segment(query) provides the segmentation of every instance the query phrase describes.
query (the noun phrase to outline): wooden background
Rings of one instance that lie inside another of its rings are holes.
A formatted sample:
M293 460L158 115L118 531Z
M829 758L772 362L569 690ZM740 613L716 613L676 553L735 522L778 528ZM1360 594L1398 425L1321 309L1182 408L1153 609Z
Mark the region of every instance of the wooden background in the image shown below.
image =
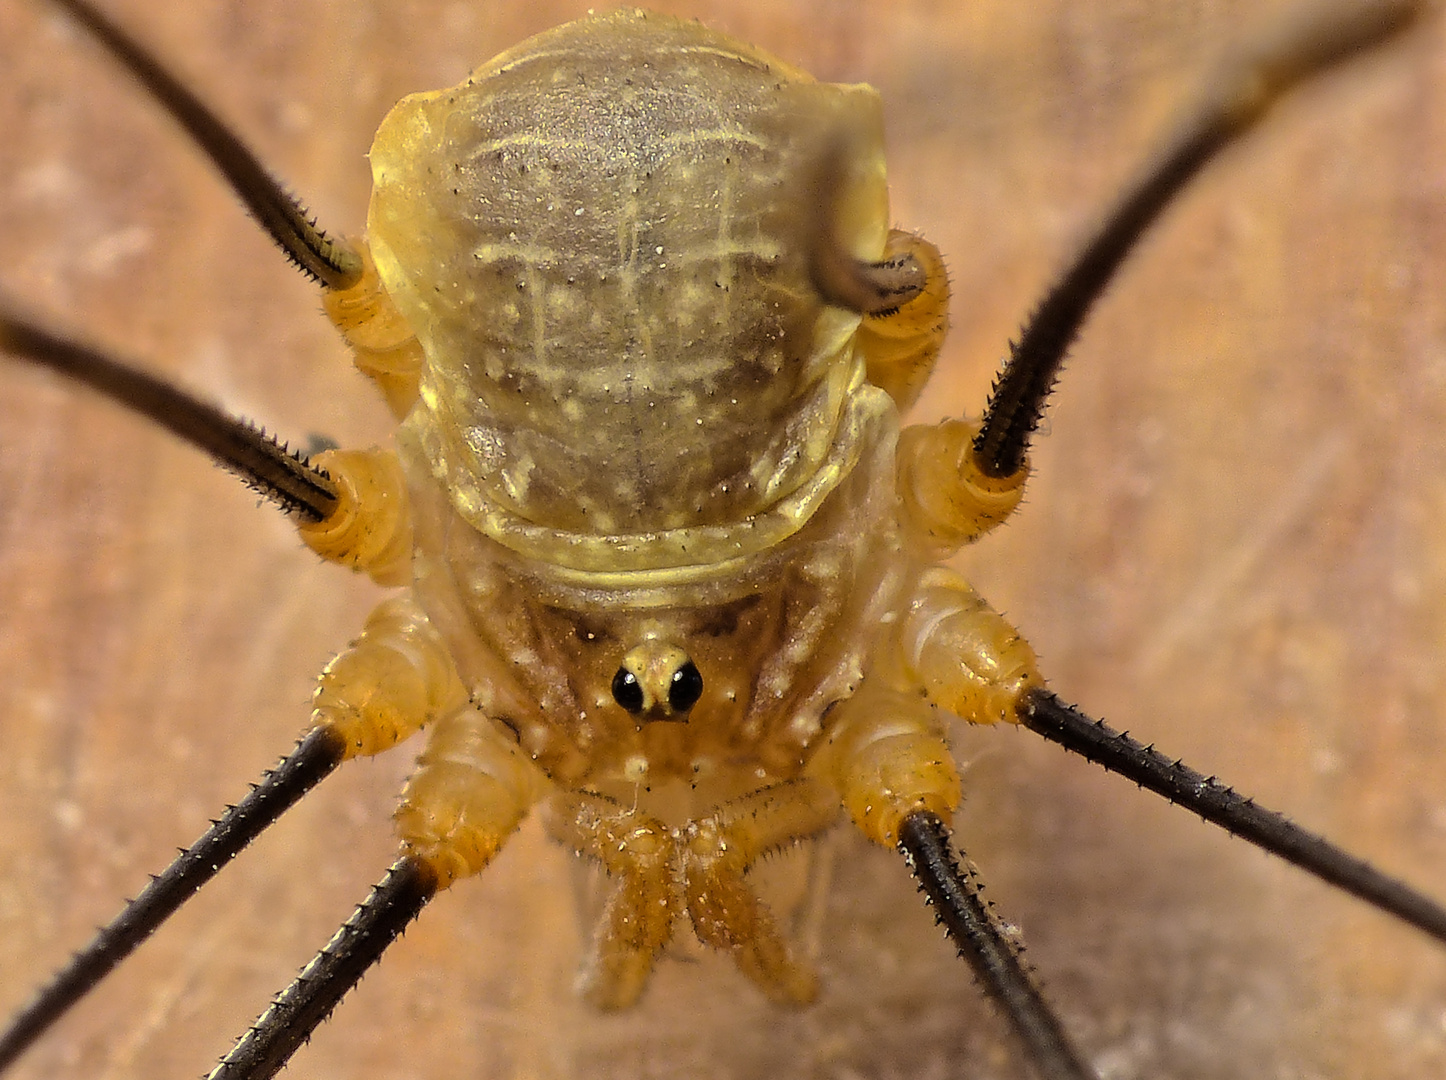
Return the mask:
M1407 44L1297 96L1178 205L1099 310L1065 373L1023 514L963 560L980 586L1031 637L1060 693L1444 897L1446 888L1446 34L1438 22ZM313 675L355 632L377 593L304 552L282 520L197 455L53 379L0 365L0 1011L7 1012L282 752L305 722ZM993 897L1023 928L1052 997L1105 1078L1421 1078L1446 1070L1446 950L1022 732L961 735L969 791L959 836L991 879ZM988 1078L1025 1076L1012 1047L922 909L895 856L841 834L821 942L824 1000L801 1014L771 1010L722 962L670 963L635 1013L597 1018L568 993L579 945L566 858L529 826L489 874L442 897L298 1057L289 1075L355 1080L506 1078ZM975 0L678 2L659 6L709 20L827 78L875 83L887 100L895 220L935 238L951 261L956 329L920 420L976 408L1019 320L1221 47L1252 32L1248 0ZM385 439L389 422L322 319L314 289L286 268L185 143L96 50L40 0L0 4L0 283L10 294L302 442L314 431L353 445ZM170 1079L200 1074L327 937L392 857L387 815L408 765L405 752L347 769L239 861L15 1069L18 1078ZM331 225L355 230L364 218L368 133L402 93L444 85L523 36L584 12L586 0L499 4L435 0L110 0L108 6L175 63Z

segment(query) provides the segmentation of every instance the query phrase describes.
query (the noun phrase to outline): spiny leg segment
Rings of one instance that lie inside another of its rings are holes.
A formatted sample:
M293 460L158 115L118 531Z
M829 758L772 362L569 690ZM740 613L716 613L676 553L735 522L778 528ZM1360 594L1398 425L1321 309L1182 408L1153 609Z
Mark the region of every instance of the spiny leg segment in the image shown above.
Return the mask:
M332 478L247 421L235 418L150 374L117 361L98 350L47 329L0 302L0 349L87 385L211 455L223 467L239 476L248 485L302 521L319 522L329 517L337 508L339 492Z
M1038 686L1023 694L1018 708L1019 723L1045 738L1181 806L1253 844L1292 863L1324 881L1417 928L1442 943L1446 943L1446 908L1394 878L1238 793L1214 777L1208 777L1063 703L1056 695Z
M302 203L288 192L271 176L257 157L215 114L147 50L97 8L84 0L51 0L89 30L181 126L224 175L230 186L291 262L328 289L347 289L360 280L362 269L359 255L347 244L332 238L319 228Z
M325 311L354 351L354 364L377 384L397 418L404 416L415 399L422 358L420 346L382 288L366 245L336 238L320 228L302 201L284 188L261 163L258 157L222 120L151 53L88 0L52 0L91 32L181 127L221 174L223 179L291 263L322 286Z
M1021 942L1004 925L983 896L977 870L965 860L962 866L952 845L948 827L932 812L920 811L908 816L900 826L898 847L940 923L1003 1011L1028 1051L1031 1061L1043 1080L1087 1080L1095 1075L1073 1044L1043 996L1023 958Z
M1311 4L1281 24L1251 52L1235 57L1221 69L1197 105L1124 195L1035 311L994 386L974 448L976 466L985 476L1006 478L1023 470L1030 438L1037 427L1067 351L1092 308L1138 241L1186 186L1220 151L1252 130L1289 91L1318 74L1386 42L1408 29L1428 8L1421 0L1359 0L1351 4Z
M225 812L199 840L179 856L37 992L36 996L13 1018L0 1036L0 1072L9 1067L44 1031L94 987L237 854L344 760L345 743L333 729L319 728L308 734L288 757L266 775L246 797Z
M436 870L424 860L408 854L399 859L352 916L211 1073L209 1080L257 1080L273 1077L421 910L438 890Z

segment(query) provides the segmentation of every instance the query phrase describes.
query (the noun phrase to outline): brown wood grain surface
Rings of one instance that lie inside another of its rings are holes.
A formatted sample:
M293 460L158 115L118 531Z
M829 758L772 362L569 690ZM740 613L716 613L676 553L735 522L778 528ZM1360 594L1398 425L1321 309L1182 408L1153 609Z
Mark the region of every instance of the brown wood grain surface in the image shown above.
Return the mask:
M1110 291L1066 368L1021 515L962 559L981 589L1032 638L1059 693L1446 897L1446 30L1434 22L1407 43L1294 97L1178 204ZM283 520L194 453L87 395L9 362L0 364L0 1011L7 1012L282 752L305 723L314 673L357 631L377 592L306 553ZM1023 732L963 732L967 795L958 833L1027 939L1051 997L1104 1078L1417 1080L1446 1072L1446 950ZM801 1013L772 1009L721 960L667 961L640 1009L615 1017L592 1015L569 991L580 947L568 860L530 825L490 871L440 899L296 1059L289 1075L354 1080L505 1078L995 1078L1028 1074L917 898L896 856L842 834L833 846L832 901L819 931L823 1000ZM873 82L886 97L895 221L930 234L950 259L955 330L919 420L978 408L1006 341L1066 256L1227 42L1247 38L1266 4L1234 0L677 1L659 6L708 20L828 79ZM286 267L189 147L93 45L40 0L0 4L0 288L299 442L316 432L353 445L386 439L388 418L319 314L315 290ZM177 1079L202 1073L345 916L392 857L388 815L408 766L407 751L347 768L247 853L15 1068L15 1078ZM110 0L107 6L175 63L331 226L355 231L365 215L369 133L399 95L446 84L525 35L583 13L587 0L495 4L474 0Z

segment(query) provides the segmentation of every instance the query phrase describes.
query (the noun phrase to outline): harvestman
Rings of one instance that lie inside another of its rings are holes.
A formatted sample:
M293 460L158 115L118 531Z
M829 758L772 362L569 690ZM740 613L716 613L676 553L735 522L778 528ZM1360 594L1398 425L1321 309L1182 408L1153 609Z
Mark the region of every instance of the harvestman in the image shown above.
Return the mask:
M951 461L917 429L902 455L928 478L914 486L918 532L934 535L941 553L1010 513L1024 478L1024 450L1061 356L1088 307L1136 237L1170 196L1222 144L1247 126L1295 79L1338 56L1365 46L1406 19L1406 7L1375 9L1366 19L1334 19L1319 36L1298 29L1272 61L1283 58L1286 77L1256 100L1226 79L1224 106L1187 130L1161 160L1164 164L1122 204L1122 208L1035 317L994 397L979 436L963 438L961 426L945 428ZM864 690L835 685L830 699L853 703L872 700L846 721L826 717L821 735L838 761L822 765L825 757L811 732L799 740L815 773L792 777L794 785L835 788L860 824L882 843L898 837L950 930L1007 1006L1043 1076L1089 1075L1032 988L1008 938L972 897L970 877L952 867L940 813L947 813L958 795L932 723L876 731L871 717L880 710L911 711L866 680ZM3 325L6 344L17 352L70 372L209 449L301 518L324 523L310 532L339 562L364 563L384 584L405 581L410 546L399 527L366 524L380 539L369 547L350 538L331 544L316 534L338 532L335 481L176 392L104 361L104 357L12 317ZM1328 879L1442 938L1446 919L1439 907L1223 790L1075 714L1037 686L1028 658L1018 660L1019 687L1009 688L1007 707L1021 722L1291 858ZM860 189L853 136L834 132L804 148L801 189L821 214L801 214L801 251L794 259L836 312L863 313L873 332L912 319L923 326L915 353L925 373L938 344L931 328L942 319L942 278L912 237L899 239L898 255L885 261L857 263L852 248L869 246L867 236L836 237ZM406 732L379 731L373 715L347 740L322 727L187 859L183 859L25 1013L2 1045L10 1058L208 877L218 864L340 761L348 745L358 742L370 753ZM270 1075L436 889L437 877L463 871L456 847L403 859L311 975L284 998L220 1069L222 1075ZM311 230L213 120L86 8L73 6L187 123L294 260L343 295L359 275L356 255ZM613 703L639 718L638 731L681 731L725 661L696 665L669 640L643 635L620 655L609 683ZM740 930L744 916L716 897L731 887L731 871L689 866L708 884L686 900L695 926L705 922L709 905L722 905L718 944L732 947L763 988L779 997L804 999L808 976L776 948L766 932ZM394 710L391 722L415 726L459 709L466 694L444 672L401 688L364 657L365 646L346 654L322 689L334 723L358 723L349 680L377 680L390 698L415 690L427 701ZM615 931L599 953L601 1004L625 1004L640 989L653 953ZM934 773L880 821L877 804L904 782L857 775L862 756L848 741L874 744L887 737L923 745L874 766L889 771ZM966 708L936 641L920 628L911 673L974 720L1011 719ZM977 454L983 487L999 489L997 505L961 514L949 506L930 505L952 474ZM445 666L445 654L429 649L425 620L393 605L373 624L380 639L389 620L411 642L422 665ZM556 829L578 847L604 857L569 828L606 828L608 813L602 792L578 798ZM919 387L918 370L883 364L869 375L905 402ZM784 799L784 814L798 812L805 823L782 834L785 839L814 831L837 810ZM405 370L384 369L380 381L400 412L413 396ZM943 605L921 623L951 619L964 609L946 597L961 591L951 580L931 578ZM968 624L968 638L978 624L1001 640L983 649L1012 657L1013 646L991 618ZM333 304L334 319L358 335L366 320ZM323 461L336 477L347 477L347 459L331 456ZM767 796L752 808L765 816L778 812L778 799ZM661 887L633 864L617 867L624 875ZM383 514L396 517L393 502L382 500ZM793 511L809 522L815 506ZM470 728L458 738L492 736ZM786 775L788 765L767 765L777 775ZM498 824L498 843L513 823ZM363 293L360 304L386 303ZM568 775L559 757L552 774Z

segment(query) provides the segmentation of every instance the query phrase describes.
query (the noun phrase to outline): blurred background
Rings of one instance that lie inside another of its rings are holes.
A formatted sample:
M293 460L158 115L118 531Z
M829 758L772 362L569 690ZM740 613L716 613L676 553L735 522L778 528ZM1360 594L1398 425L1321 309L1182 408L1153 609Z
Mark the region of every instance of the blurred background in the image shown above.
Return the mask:
M1440 23L1291 97L1264 128L1227 153L1168 215L1097 310L1064 373L1021 515L960 560L981 590L1030 637L1057 692L1444 898L1446 884L1446 34ZM379 593L303 550L286 522L202 458L93 398L17 365L0 364L0 1008L7 1013L280 755L305 724L314 675L356 632ZM1019 731L959 732L967 793L957 835L1026 939L1050 996L1104 1078L1418 1078L1446 1070L1446 951L1167 805ZM530 823L489 872L441 897L297 1057L289 1075L376 1080L413 1078L998 1078L1027 1076L1012 1043L918 900L898 858L842 831L825 847L832 901L811 929L826 982L821 1002L796 1014L768 1007L723 959L668 961L637 1011L599 1018L570 994L581 945L569 859ZM730 31L827 80L872 82L885 96L895 222L940 244L954 280L953 333L917 421L978 410L1010 335L1224 49L1249 38L1283 3L1227 1L700 0L656 5ZM29 305L303 444L314 433L356 446L385 440L390 421L321 316L315 289L288 268L182 138L86 37L40 0L0 5L0 286ZM389 816L412 746L343 770L247 853L15 1068L15 1078L188 1078L208 1068L350 911L393 857ZM583 1L515 4L421 0L109 0L106 6L186 76L334 230L359 231L365 216L369 135L396 98L453 83L505 46L586 11Z

